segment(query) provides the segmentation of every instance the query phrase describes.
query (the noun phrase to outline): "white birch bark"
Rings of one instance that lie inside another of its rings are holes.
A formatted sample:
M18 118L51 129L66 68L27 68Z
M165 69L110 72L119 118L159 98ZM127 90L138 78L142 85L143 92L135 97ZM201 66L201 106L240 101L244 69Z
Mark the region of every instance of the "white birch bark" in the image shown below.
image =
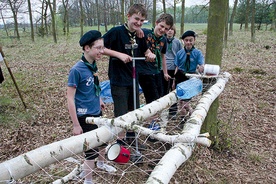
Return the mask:
M60 160L79 154L88 149L97 147L101 145L105 142L107 142L113 139L113 134L106 132L110 132L109 128L104 126L95 130L77 136L73 136L69 138L47 145L41 147L31 151L18 156L10 160L4 162L0 164L0 182L6 182L19 179L36 172L41 169Z
M229 73L225 73L223 78L219 78L216 84L211 87L203 96L190 118L185 125L181 135L166 135L161 132L154 132L139 125L148 118L177 102L176 92L174 91L163 97L141 108L114 119L94 118L88 118L86 121L98 124L104 124L106 125L92 131L44 146L23 154L10 160L0 163L0 183L2 182L20 179L45 167L56 162L80 153L90 148L94 148L101 145L101 144L112 140L123 129L132 129L137 132L152 136L162 141L176 143L173 148L166 153L148 179L148 183L154 183L161 181L167 184L179 166L191 156L194 143L200 143L207 146L210 145L210 141L207 139L208 135L199 135L201 125L205 118L211 104L223 90L230 75ZM171 157L175 158L171 161L164 158Z
M71 172L67 175L62 178L57 180L52 183L53 184L63 184L74 179L82 170L82 166L81 165L77 165L73 170L72 172Z
M191 156L194 147L194 143L177 143L167 152L165 154L154 169L148 179L146 183L151 184L160 184L160 183L164 184L168 183L180 165L184 163ZM231 76L229 73L224 73L223 78L218 78L216 83L206 92L205 92L203 96L198 103L195 109L190 118L184 125L182 133L188 133L191 137L195 137L199 135L201 126L213 101L215 100L224 89L226 84Z

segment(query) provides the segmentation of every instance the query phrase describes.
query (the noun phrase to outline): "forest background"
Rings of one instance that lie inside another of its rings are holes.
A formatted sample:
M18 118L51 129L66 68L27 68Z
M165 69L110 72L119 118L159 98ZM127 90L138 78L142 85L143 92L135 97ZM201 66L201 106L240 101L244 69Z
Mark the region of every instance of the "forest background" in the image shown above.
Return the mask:
M227 22L229 26L227 32L228 37L225 46L221 63L222 70L229 72L234 76L220 97L220 106L218 110L220 143L216 149L198 147L191 160L184 164L175 175L171 182L202 183L276 183L275 172L275 92L276 76L274 68L276 51L275 18L275 1L257 1L252 7L253 0L237 1L236 7L230 7ZM30 24L19 23L16 30L16 20L11 16L14 21L6 22L0 30L3 51L17 82L27 108L24 108L6 67L4 63L0 63L6 80L0 86L0 97L1 155L0 160L4 161L43 145L51 143L71 136L71 124L66 105L65 91L68 72L70 68L80 57L81 49L77 43L82 33L91 29L99 29L102 33L121 22L123 15L120 8L121 1L97 1L101 5L97 11L96 1L71 1L60 6L55 6L53 2L44 0L36 11L40 12L41 17L34 21L33 36ZM181 16L183 12L181 7L176 7L167 5L166 9L157 10L156 15L163 12L171 13L176 17L177 37L180 37L184 30L194 29L199 35L196 46L206 54L208 9L208 2L204 5L194 6L185 8L184 25ZM99 62L100 81L107 80L107 57L103 57L103 62ZM143 26L151 29L154 18L153 1L144 1L153 3L148 4L149 12L149 23ZM10 10L8 1L1 1L1 12ZM112 105L104 112L108 117L112 116ZM69 8L68 17L69 21L64 21L65 7ZM255 36L252 40L252 15L254 15L254 30ZM82 2L84 13L80 13L80 2ZM85 3L92 3L93 6L85 6ZM2 14L2 20L6 19L6 14ZM128 0L123 7L127 10ZM19 3L24 1L10 1ZM114 7L113 12L110 6ZM114 16L110 16L111 11Z

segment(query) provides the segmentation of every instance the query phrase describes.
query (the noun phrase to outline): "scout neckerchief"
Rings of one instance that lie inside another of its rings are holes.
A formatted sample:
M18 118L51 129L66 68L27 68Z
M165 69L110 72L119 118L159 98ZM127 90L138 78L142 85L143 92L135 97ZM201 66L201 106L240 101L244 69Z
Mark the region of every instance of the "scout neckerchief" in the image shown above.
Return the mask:
M101 91L101 90L98 77L96 71L97 73L98 68L97 70L97 67L95 59L92 64L89 63L84 56L83 54L82 57L83 58L81 58L85 65L89 68L92 73L94 77L94 85L96 92L96 96L99 96Z
M171 51L172 49L172 42L174 38L174 37L170 38L167 38L168 46L168 51Z
M132 45L132 50L131 48L132 52L132 56L134 57L134 52L133 54L135 47L133 46L137 45L136 41L135 37L136 39L136 30L135 32L131 32L128 27L127 23L124 24L124 25L127 31L130 38L130 42Z
M160 36L158 39L154 34L154 29L152 29L152 31L150 35L148 36L152 38L150 41L151 43L152 50L155 54L156 56L155 60L159 71L161 69L161 65L162 61L160 47L160 42L163 37L164 36Z
M193 47L189 50L187 50L184 46L185 51L187 56L186 55L185 68L187 74L190 68L190 54L194 48L194 46L191 46Z

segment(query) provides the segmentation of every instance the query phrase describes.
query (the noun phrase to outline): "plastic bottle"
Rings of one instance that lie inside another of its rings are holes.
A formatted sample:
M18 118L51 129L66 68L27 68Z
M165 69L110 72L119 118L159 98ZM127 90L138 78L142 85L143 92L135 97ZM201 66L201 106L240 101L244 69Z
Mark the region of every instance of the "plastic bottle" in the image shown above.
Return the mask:
M176 91L178 98L183 99L189 99L195 96L201 92L202 92L203 86L203 84L201 80L194 77L193 77L188 80L180 83L176 85Z

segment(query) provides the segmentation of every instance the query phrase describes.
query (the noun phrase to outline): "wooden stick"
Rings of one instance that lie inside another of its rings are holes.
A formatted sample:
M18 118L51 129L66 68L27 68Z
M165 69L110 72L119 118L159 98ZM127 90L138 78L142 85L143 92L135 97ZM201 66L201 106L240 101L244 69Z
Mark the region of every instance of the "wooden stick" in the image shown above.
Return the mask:
M27 107L24 101L19 89L14 77L10 68L7 61L6 60L4 56L4 54L2 50L2 46L0 46L0 53L2 56L5 64L12 79L18 93L21 100L23 104L25 109L27 108Z

